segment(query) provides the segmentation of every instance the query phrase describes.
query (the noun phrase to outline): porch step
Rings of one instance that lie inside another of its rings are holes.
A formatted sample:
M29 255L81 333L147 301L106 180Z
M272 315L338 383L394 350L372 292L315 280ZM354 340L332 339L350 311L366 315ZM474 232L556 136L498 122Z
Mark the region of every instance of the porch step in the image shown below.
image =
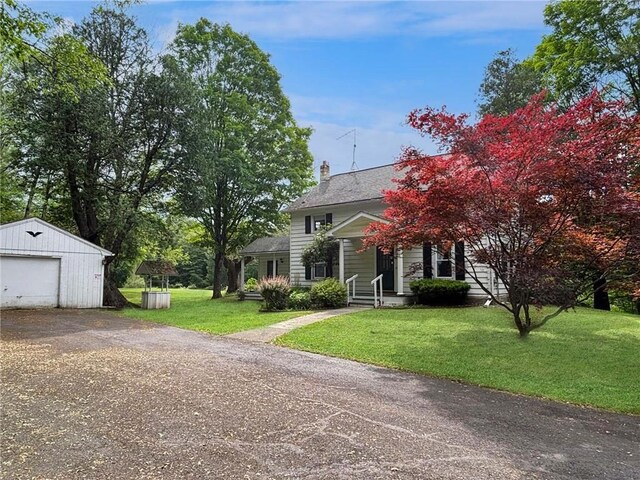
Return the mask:
M411 297L409 296L385 295L383 298L383 306L397 306L406 305L411 302ZM374 296L355 295L351 300L350 305L355 306L374 306Z
M355 301L350 302L349 307L375 307L373 300L371 301L365 301L361 300L359 301L353 300Z

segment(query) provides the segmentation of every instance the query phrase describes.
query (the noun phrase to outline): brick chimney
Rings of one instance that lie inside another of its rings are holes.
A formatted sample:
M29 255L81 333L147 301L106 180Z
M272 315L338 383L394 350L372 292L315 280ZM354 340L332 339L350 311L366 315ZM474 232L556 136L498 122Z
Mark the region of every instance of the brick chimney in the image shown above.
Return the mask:
M320 169L320 179L321 181L325 181L329 180L330 176L330 167L327 161L326 160L321 164Z

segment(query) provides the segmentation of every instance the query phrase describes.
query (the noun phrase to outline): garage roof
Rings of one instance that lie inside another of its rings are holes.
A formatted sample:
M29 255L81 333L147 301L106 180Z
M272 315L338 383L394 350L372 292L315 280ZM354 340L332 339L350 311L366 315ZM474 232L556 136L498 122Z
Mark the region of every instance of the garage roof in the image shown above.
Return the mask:
M113 256L113 253L86 240L65 230L36 217L32 217L18 221L0 225L0 230L3 230L17 227L23 224L26 225L36 223L46 228L51 229L76 241L94 249L106 256ZM36 239L39 234L38 231L24 231Z

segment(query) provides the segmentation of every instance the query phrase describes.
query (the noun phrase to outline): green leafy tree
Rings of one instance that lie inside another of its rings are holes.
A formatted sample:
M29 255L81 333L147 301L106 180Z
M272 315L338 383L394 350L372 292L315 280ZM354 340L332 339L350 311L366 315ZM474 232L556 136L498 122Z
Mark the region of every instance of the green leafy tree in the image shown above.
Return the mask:
M544 37L527 63L543 73L548 87L567 105L587 95L595 88L608 88L610 95L625 99L633 110L640 112L640 0L610 0L604 1L582 0L564 0L547 4L544 14L545 22L553 31Z
M126 276L118 264L137 255L134 239L141 212L166 192L179 159L176 131L181 102L179 80L165 63L157 61L151 53L146 33L124 11L98 7L71 32L76 42L67 42L65 38L53 38L46 53L53 59L68 49L59 46L82 44L90 56L98 60L108 74L108 80L90 86L72 75L52 75L48 67L35 59L12 71L7 95L9 115L13 122L7 131L20 154L14 163L14 170L37 188L53 175L62 188L61 196L80 236L113 252L114 256L108 259L105 281L105 304L122 307L126 301L117 288L117 277ZM69 95L67 87L59 88L61 84L73 84L75 95Z
M543 74L545 85L564 108L568 108L579 99L585 97L594 89L604 90L610 98L623 99L631 111L640 114L640 0L610 0L604 1L582 0L562 0L547 5L544 12L545 22L553 31L544 36L533 56L525 63ZM600 271L594 271L594 308L610 310L610 304L606 286L606 279ZM640 172L640 164L635 169Z
M39 14L25 6L14 0L0 0L0 54L4 60L9 58L16 59L24 59L31 55L35 55L41 51L36 43L43 38L49 28L52 18L45 14Z
M331 228L331 225L326 225L319 230L314 239L303 251L301 258L303 265L308 268L312 268L315 263L325 263L326 267L326 277L333 277L333 266L338 263L339 249L339 242L335 239L327 235L327 231Z
M173 55L182 75L188 78L190 97L185 107L189 121L182 133L181 141L184 148L185 166L180 176L177 195L185 213L199 220L210 237L214 252L213 298L220 298L225 259L254 238L278 231L286 222L286 217L280 210L310 184L312 159L306 144L311 130L298 127L290 111L290 105L280 86L280 75L270 63L269 58L248 36L237 33L228 25L218 25L202 18L194 25L180 25L172 47Z
M16 179L6 167L4 158L0 160L0 223L6 223L22 219L24 210L23 192L21 186ZM5 156L1 152L0 155Z
M527 104L530 98L542 90L541 74L526 63L519 62L511 48L497 53L495 57L486 67L484 78L479 90L478 114L482 116L489 114L500 116L508 115Z
M107 72L101 61L93 56L82 42L72 35L63 33L52 37L47 36L55 24L60 29L64 29L63 20L46 13L37 13L13 0L0 0L0 76L5 77L7 67L14 68L26 62L37 62L41 72L47 72L53 79L46 87L57 92L77 99L80 89L89 89L108 80Z
M39 162L25 162L24 157L30 157L36 142L32 142L30 151L20 150L11 133L20 128L21 119L14 117L8 107L10 103L18 71L22 84L43 89L42 94L53 94L77 101L82 90L88 90L108 80L104 64L89 53L85 45L72 35L62 34L53 37L49 36L53 26L63 27L62 20L47 13L38 13L14 0L0 0L0 171L2 186L0 193L3 210L2 221L6 222L28 217L35 214L43 218L54 217L54 221L62 226L69 226L65 219L69 217L60 208L59 193L60 173ZM30 76L47 77L45 81Z

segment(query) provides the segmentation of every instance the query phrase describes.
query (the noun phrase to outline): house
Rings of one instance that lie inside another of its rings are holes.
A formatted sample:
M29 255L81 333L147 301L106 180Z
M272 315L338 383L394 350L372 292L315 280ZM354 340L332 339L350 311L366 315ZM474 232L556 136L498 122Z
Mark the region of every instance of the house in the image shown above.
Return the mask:
M64 230L37 218L31 218L0 226L0 304L2 308L41 308L45 307L84 308L100 308L103 302L104 262L112 253Z
M402 175L395 168L394 164L343 173L331 176L327 161L320 166L320 182L288 207L291 218L290 233L289 237L260 238L249 245L241 252L244 258L241 270L241 280L244 285L244 261L250 258L258 261L258 278L275 274L288 276L293 285L308 286L327 277L327 266L321 263L306 268L301 261L301 255L318 230L325 225L332 225L327 233L339 241L340 249L338 266L332 273L339 281L348 283L352 297L365 303L373 301L375 295L372 281L377 278L377 291L383 290L385 305L396 305L408 303L411 295L409 284L412 280L423 277L464 280L471 284L469 296L485 299L486 293L465 274L465 264L464 245L460 242L448 251L430 245L404 250L397 248L390 254L386 254L381 250L372 248L362 251L366 227L373 222L384 221L382 215L386 207L383 201L383 191L396 188L393 179ZM486 266L473 265L483 283L490 284L493 279L491 269ZM416 274L410 275L410 265L419 263L428 266Z

